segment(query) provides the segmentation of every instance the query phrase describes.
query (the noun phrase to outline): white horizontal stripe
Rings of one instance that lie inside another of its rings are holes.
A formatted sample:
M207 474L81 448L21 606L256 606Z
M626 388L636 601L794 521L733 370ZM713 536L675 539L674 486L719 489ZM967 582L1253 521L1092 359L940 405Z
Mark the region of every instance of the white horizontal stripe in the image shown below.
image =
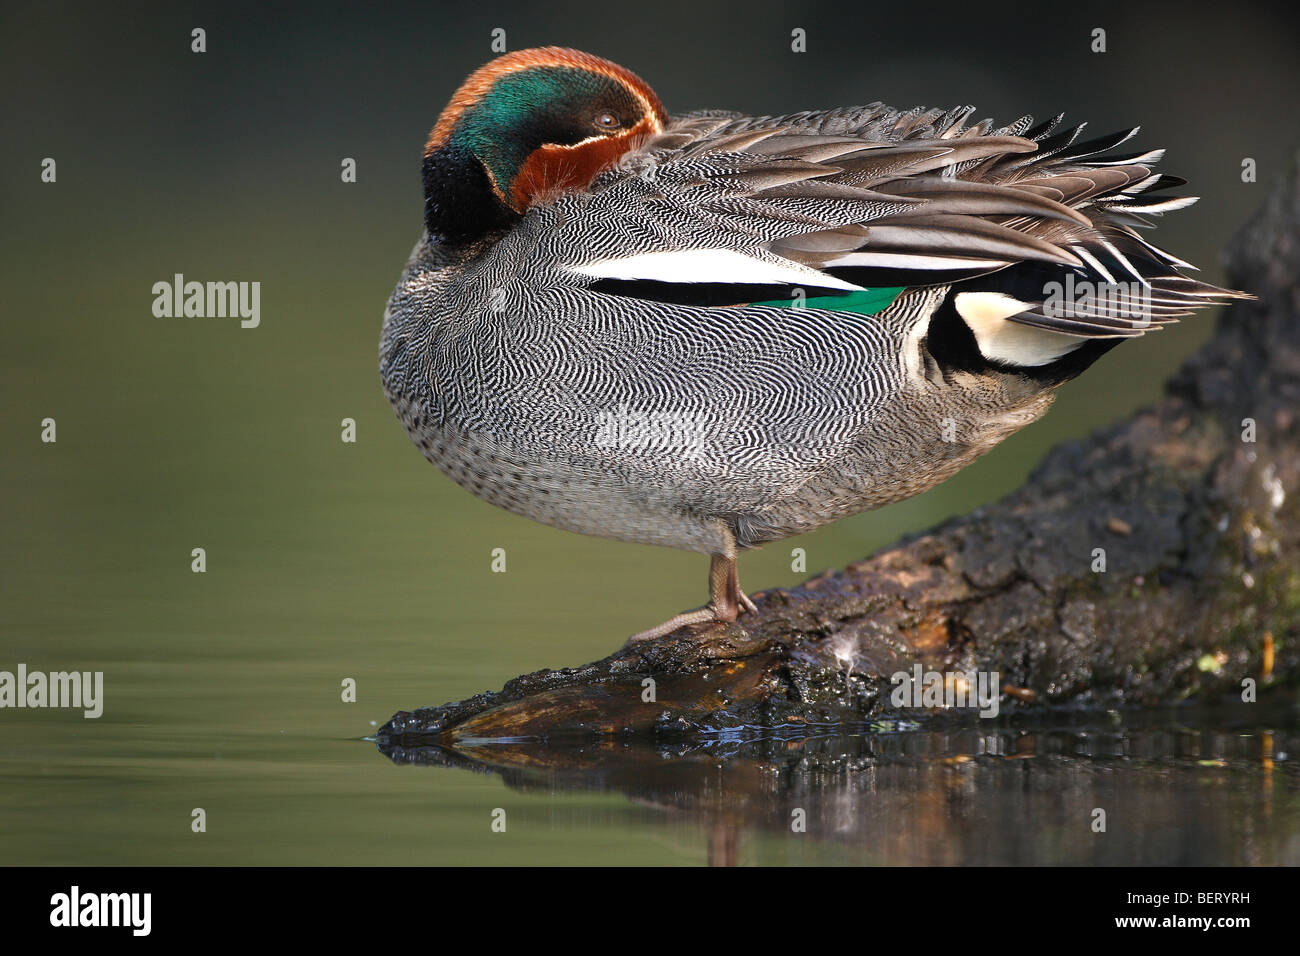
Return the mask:
M858 292L862 287L792 262L778 263L756 258L733 250L719 249L697 249L646 253L597 261L569 268L574 272L591 277L630 280L636 279L680 283L726 283L807 285Z
M1010 259L978 259L939 255L858 251L825 263L831 266L852 266L911 269L942 270L973 268L992 268L1007 265Z

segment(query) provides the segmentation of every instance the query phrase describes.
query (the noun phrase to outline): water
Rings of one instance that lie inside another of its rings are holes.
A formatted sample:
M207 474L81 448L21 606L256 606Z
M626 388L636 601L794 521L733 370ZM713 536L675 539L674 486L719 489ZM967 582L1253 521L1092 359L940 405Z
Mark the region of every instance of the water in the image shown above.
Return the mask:
M0 764L3 863L82 864L865 864L876 865L1017 864L1300 864L1300 776L1295 702L1277 698L1257 706L1269 725L1237 725L1221 711L1194 707L1150 713L1076 715L1047 725L901 730L888 724L802 736L769 731L739 738L659 747L598 740L583 746L485 742L458 755L419 749L389 759L366 740L333 736L307 716L288 722L273 703L233 731L184 720L164 729L130 713L83 722L63 712L14 711ZM246 688L253 699L272 700L280 675ZM190 832L194 807L206 811L206 833ZM1105 809L1105 833L1094 832L1097 808ZM151 695L129 684L117 693ZM505 832L492 829L504 810Z

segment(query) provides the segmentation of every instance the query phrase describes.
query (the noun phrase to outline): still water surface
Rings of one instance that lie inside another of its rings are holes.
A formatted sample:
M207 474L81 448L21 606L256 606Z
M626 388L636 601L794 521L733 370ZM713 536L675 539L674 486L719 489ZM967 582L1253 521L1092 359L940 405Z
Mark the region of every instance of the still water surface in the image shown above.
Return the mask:
M76 726L70 717L27 713L8 733L0 769L3 863L118 864L992 864L1300 864L1300 780L1294 705L1264 703L1268 726L1242 726L1212 709L1078 716L1046 725L902 730L887 724L802 737L762 736L659 747L595 741L588 745L485 744L458 756L431 750L382 755L368 740L329 736L299 720L278 727L271 711L237 730L217 732L183 719L167 729L124 717ZM192 808L206 810L207 832L191 833ZM1096 807L1106 810L1106 832L1095 832ZM503 810L506 832L493 830Z

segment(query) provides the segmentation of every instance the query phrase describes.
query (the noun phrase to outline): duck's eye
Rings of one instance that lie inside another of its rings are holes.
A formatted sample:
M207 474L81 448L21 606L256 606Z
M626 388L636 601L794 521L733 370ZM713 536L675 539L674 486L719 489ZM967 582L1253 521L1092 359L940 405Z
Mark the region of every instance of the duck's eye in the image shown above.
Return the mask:
M612 113L608 112L603 112L595 117L593 121L593 126L599 130L606 131L617 129L622 125L619 117Z

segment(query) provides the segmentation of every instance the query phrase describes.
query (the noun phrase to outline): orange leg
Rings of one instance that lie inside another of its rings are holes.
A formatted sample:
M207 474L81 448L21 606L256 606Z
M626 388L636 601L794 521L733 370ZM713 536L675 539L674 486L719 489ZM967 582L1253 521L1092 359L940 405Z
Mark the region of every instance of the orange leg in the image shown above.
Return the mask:
M660 625L633 635L626 643L631 644L663 636L690 625L725 623L734 622L740 614L758 610L753 602L740 587L735 553L728 555L715 554L711 556L710 577L710 599L708 604L701 608L681 613Z

